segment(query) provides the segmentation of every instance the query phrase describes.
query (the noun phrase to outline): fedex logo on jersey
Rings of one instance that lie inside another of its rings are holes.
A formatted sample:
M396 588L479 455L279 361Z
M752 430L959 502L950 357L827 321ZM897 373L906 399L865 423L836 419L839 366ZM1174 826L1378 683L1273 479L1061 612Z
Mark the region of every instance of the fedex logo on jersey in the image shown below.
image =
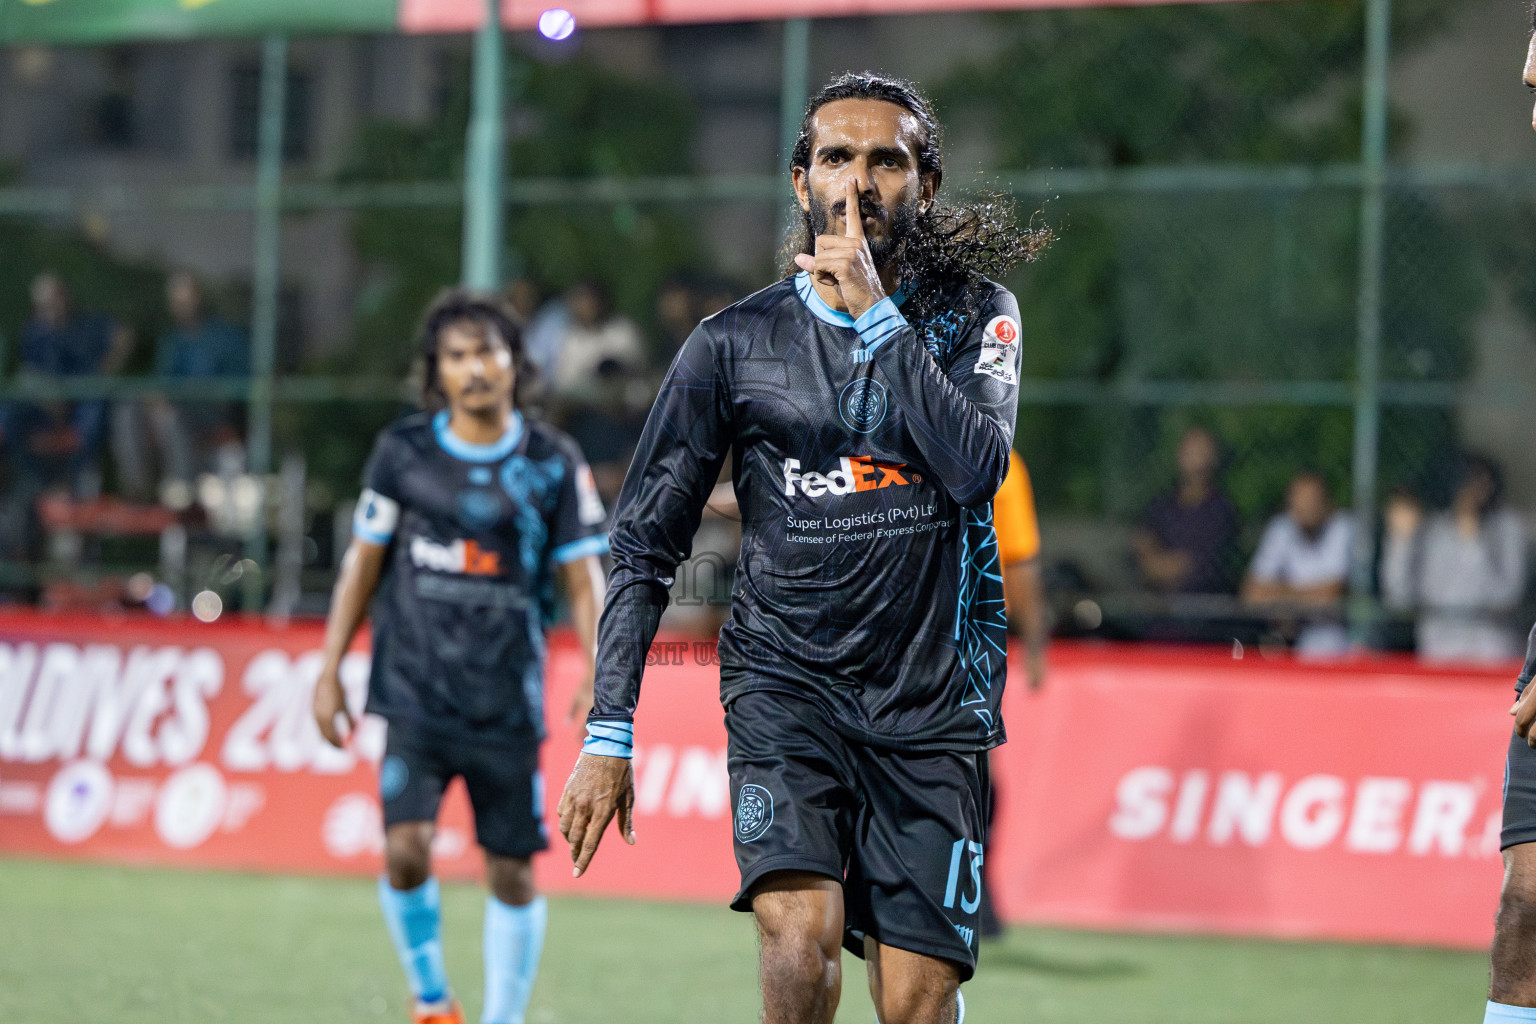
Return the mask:
M483 548L473 540L455 540L445 545L436 543L421 537L417 537L412 540L409 551L412 561L417 567L445 573L486 576L501 575L500 552Z
M921 481L920 475L907 469L905 463L885 463L861 456L839 458L839 468L827 473L801 472L801 462L797 459L785 459L783 465L785 496L794 496L797 490L808 497L819 497L825 494L842 495L894 486L905 486Z

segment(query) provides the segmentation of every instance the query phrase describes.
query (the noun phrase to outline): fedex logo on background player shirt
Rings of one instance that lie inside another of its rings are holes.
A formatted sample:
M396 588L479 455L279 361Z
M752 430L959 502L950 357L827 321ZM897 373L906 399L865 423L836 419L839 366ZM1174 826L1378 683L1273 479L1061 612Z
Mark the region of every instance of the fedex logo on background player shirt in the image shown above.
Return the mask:
M455 540L445 545L436 543L421 537L411 539L410 554L414 566L439 572L468 575L492 576L501 575L500 553L485 548L473 540Z
M827 473L810 472L802 473L800 459L786 459L783 464L784 494L791 497L798 491L808 497L819 497L825 494L842 495L894 486L904 486L921 482L920 474L907 470L905 463L883 463L861 455L839 458L839 468Z

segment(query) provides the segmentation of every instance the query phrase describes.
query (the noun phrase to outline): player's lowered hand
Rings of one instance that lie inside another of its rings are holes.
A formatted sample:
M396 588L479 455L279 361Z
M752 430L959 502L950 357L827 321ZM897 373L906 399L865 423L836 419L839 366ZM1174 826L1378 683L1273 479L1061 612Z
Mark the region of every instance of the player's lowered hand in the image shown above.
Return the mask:
M857 178L850 176L847 183L845 201L845 231L843 235L818 235L815 241L816 255L798 254L794 263L822 284L835 288L851 316L856 320L886 296L864 235Z
M1536 721L1536 684L1526 686L1508 712L1515 717L1515 730L1520 737L1525 738L1532 747L1536 749L1536 731L1532 730L1533 721Z
M631 759L582 752L567 783L558 806L561 832L570 845L573 862L573 876L580 877L588 866L610 821L617 815L620 834L628 844L634 845L636 840L633 824L634 780Z
M312 710L321 735L334 747L343 748L353 731L354 721L346 706L344 692L336 670L323 670L316 684L312 702ZM338 729L338 718L343 725L344 729Z

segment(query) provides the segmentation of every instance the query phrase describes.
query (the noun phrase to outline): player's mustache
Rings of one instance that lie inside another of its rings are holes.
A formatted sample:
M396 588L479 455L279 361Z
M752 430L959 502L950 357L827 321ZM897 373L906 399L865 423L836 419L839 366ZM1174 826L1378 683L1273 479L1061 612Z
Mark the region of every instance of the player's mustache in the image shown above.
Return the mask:
M860 217L867 217L878 221L882 219L884 213L884 209L871 200L861 197L859 204ZM847 206L846 200L841 200L833 203L830 209L834 216L843 217Z

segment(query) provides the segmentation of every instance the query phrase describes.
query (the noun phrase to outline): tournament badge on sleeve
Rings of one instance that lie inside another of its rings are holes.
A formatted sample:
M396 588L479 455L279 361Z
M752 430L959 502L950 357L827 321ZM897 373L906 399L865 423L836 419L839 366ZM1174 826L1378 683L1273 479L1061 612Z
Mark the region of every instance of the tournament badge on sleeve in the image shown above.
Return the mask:
M974 368L975 373L989 375L1009 385L1016 385L1020 330L1019 324L1012 318L1006 315L999 315L992 319L986 326L978 360Z

